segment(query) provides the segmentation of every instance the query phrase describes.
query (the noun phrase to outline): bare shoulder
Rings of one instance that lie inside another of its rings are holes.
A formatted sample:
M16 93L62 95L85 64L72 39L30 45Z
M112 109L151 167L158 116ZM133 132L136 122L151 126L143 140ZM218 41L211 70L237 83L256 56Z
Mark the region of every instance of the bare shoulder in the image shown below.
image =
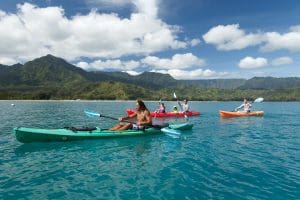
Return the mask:
M150 115L150 111L149 110L145 110L144 113L146 115Z

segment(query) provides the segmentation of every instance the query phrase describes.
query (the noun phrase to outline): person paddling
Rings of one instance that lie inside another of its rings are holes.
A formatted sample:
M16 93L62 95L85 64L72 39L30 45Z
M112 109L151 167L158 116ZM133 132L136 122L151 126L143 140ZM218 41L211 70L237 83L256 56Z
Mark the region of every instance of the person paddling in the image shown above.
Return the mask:
M244 103L239 106L240 107L235 108L235 111L239 111L240 109L244 108L244 112L250 112L251 110L252 105L251 105L250 101L249 103L245 97L243 102Z
M182 112L189 112L190 107L188 103L188 100L186 99L185 98L183 102L178 101L179 106L181 107Z
M152 125L152 119L149 111L142 100L137 100L136 103L136 112L133 114L129 116L121 117L119 119L119 123L110 129L108 129L112 131L123 130L132 129L139 130L143 130L148 125ZM123 121L128 120L134 118L136 117L136 123L131 123L125 122Z
M173 106L173 108L172 112L174 113L178 113L178 111L177 106Z
M154 112L158 113L165 113L166 111L166 109L164 103L160 102L159 104L159 108Z

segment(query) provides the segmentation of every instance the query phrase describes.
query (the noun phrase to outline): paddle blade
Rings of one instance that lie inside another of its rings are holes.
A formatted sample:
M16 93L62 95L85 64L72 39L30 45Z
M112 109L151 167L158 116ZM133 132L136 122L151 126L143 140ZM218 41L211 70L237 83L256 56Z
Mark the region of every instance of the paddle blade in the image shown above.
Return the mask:
M90 110L86 109L85 111L84 109L84 113L89 117L100 117L101 115L100 114Z
M163 128L162 127L161 131L167 134L177 135L177 136L181 135L181 132L179 130L175 130L167 127Z
M256 103L259 103L264 101L264 98L260 97L256 99L255 100L254 102Z
M176 100L177 98L177 97L174 91L173 95Z
M185 113L184 118L187 122L189 119L187 115Z

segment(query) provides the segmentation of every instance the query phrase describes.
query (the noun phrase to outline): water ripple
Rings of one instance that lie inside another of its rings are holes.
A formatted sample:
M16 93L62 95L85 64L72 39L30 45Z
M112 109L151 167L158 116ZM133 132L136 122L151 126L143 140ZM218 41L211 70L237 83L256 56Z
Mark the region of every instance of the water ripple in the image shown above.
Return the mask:
M12 132L12 127L21 126L52 128L74 125L110 127L116 122L104 119L87 118L82 112L86 107L116 117L124 114L125 109L134 106L134 102L54 102L0 101L1 114L0 135L0 199L112 199L299 199L300 195L300 123L300 103L263 103L263 108L266 113L264 117L219 119L218 109L229 109L235 106L236 102L192 102L193 108L201 111L202 116L190 119L195 125L194 130L183 133L179 138L173 138L163 134L154 136L87 141L52 143L21 144L16 141ZM146 103L152 110L157 105L154 101ZM170 107L177 102L166 102ZM11 107L11 102L17 106ZM177 121L172 118L171 123Z

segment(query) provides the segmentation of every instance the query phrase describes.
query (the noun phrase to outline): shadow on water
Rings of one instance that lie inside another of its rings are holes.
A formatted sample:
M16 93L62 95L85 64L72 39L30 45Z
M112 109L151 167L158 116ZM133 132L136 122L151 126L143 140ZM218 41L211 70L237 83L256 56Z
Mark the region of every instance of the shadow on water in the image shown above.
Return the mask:
M62 151L62 150L70 148L75 149L80 149L81 147L81 143L78 141L75 141L71 142L58 142L40 143L34 143L22 144L16 148L15 147L15 151L14 151L16 155L21 156L29 153L40 152L44 152L56 150L57 151Z
M153 141L159 140L164 135L149 135L147 136L126 137L114 138L109 138L94 140L71 141L65 142L55 142L35 143L21 144L20 146L16 147L14 151L17 156L21 156L30 153L38 152L63 151L71 152L72 151L88 151L91 149L98 151L105 149L113 148L121 150L124 149L131 149L135 150L137 155L140 155L144 153L149 149L151 149L151 144L152 146Z

